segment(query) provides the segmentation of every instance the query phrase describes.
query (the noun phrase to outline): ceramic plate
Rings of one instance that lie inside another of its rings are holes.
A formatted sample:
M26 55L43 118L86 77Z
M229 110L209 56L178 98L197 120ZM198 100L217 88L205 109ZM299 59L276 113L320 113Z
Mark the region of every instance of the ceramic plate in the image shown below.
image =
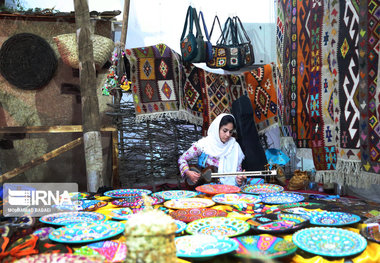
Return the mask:
M228 213L224 211L210 208L192 208L188 209L181 209L171 212L170 211L170 216L177 220L180 220L187 223L191 222L195 220L204 218L213 217L225 217L229 214Z
M372 223L374 224L368 224L365 228L361 229L360 233L366 238L369 240L379 243L380 243L380 233L379 231L380 225L376 223Z
M204 198L186 198L182 199L174 199L164 202L164 206L170 209L179 209L196 208L200 208L213 206L215 204L212 200Z
M239 235L244 233L250 229L250 225L246 222L242 220L233 218L219 217L211 217L209 218L199 219L188 224L186 230L190 234L200 234L221 236L225 236L229 237Z
M85 199L89 197L90 195L90 193L84 192L70 192L69 195L71 199L76 199L80 200L81 199Z
M148 195L152 193L152 191L145 189L116 189L118 190L113 190L105 192L104 195L112 198L128 198L134 195L140 195L144 194Z
M329 226L343 226L353 224L358 222L361 220L360 216L348 213L340 212L334 212L327 211L323 212L310 212L306 214L306 215L310 217L310 223L314 225Z
M157 196L162 198L166 200L176 199L187 198L195 197L197 194L198 193L194 191L182 190L172 190L168 191L163 191L152 194L152 196Z
M44 253L46 254L39 254L26 257L22 258L17 261L19 263L32 263L51 262L55 262L74 263L80 262L83 263L99 263L103 262L103 260L91 259L85 256L66 253L54 253L50 254Z
M339 228L317 227L313 227L300 230L293 234L292 239L295 244L300 248L310 253L323 256L336 257L343 257L355 255L361 252L366 248L367 244L366 240L361 235L351 231Z
M267 193L269 194L264 194L260 195L261 198L263 203L270 204L283 204L288 203L299 202L304 200L304 198L302 195L290 193Z
M307 225L309 218L304 216L292 214L269 214L260 216L249 219L247 221L252 227L254 230L267 233L285 233L292 232L301 228Z
M64 243L81 243L92 242L106 239L118 235L124 231L124 224L119 222L111 221L106 221L99 223L82 223L65 226L58 229L49 234L49 238L54 241Z
M112 218L112 219L123 220L128 220L131 214L132 216L133 212L130 208L126 207L128 208L121 208L112 210L109 214Z
M236 250L238 246L237 242L233 240L226 237L222 237L205 235L189 235L175 238L175 242L177 253L177 257L194 258L200 258L204 259L215 256L223 254L229 253Z
M274 193L278 193L284 191L284 189L282 186L274 184L257 184L255 185L247 185L242 188L241 191L245 193L252 194L257 194Z
M175 222L177 226L177 231L174 233L180 233L186 229L187 225L186 223L179 220L175 220Z
M202 185L195 188L196 191L204 193L213 195L217 194L230 193L236 193L240 192L241 189L239 187L231 185L213 184L204 184L206 185Z
M212 199L214 202L224 204L231 205L244 204L242 203L249 204L253 204L261 202L261 200L258 196L246 194L220 194L213 196Z
M135 209L137 209L145 206L144 204L144 200L141 198L136 199L136 201L132 202L131 202L127 199L117 199L113 201L112 202L113 205L120 207L132 207ZM150 204L153 205L159 204L165 201L161 198L157 196L155 197L149 197L152 203Z
M43 223L51 224L56 225L67 225L71 224L89 222L99 221L104 221L106 218L106 216L102 214L94 212L60 212L62 213L47 214L49 215L42 216L39 220Z
M53 207L58 209L61 210L81 211L92 211L105 206L109 203L108 202L99 200L80 200L76 201L73 201L73 204L71 205L53 205Z

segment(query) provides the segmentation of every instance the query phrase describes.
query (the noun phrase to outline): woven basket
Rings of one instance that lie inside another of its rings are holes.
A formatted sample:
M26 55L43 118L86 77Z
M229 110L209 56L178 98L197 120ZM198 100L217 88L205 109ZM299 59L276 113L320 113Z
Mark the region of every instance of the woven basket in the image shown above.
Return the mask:
M70 66L70 67L78 69L79 68L79 64L78 47L75 32L70 34L59 35L53 38L53 39L57 45L60 55L64 63ZM92 35L94 61L97 69L101 68L111 57L114 49L114 43L111 39L98 35Z
M0 50L0 72L7 81L16 87L27 90L32 90L40 88L49 83L53 76L57 68L57 60L54 51L47 41L41 37L37 35L29 33L20 33L11 37L4 42Z

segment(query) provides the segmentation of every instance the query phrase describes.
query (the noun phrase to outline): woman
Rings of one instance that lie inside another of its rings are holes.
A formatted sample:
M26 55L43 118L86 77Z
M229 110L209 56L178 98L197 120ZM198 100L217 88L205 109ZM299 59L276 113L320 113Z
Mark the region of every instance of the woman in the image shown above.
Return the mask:
M236 126L234 117L230 114L221 114L216 117L209 127L207 136L194 143L186 152L182 154L178 161L182 177L185 177L195 183L200 179L200 173L190 170L188 163L189 160L201 156L204 166L214 166L218 168L218 173L228 173L242 171L241 164L245 156L244 155L239 145L232 135L234 133ZM227 177L221 177L220 180L221 184L236 185L241 186L245 181L246 177L242 175L237 176Z

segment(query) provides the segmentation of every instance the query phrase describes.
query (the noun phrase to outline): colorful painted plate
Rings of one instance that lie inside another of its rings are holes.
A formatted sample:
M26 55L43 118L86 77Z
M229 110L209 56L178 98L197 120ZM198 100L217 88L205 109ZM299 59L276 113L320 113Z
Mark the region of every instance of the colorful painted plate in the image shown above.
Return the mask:
M113 237L123 232L125 226L123 223L112 221L106 221L99 223L82 223L70 225L63 227L57 229L49 234L49 238L54 241L64 243L82 243L99 241Z
M246 222L242 220L233 218L221 217L212 217L196 220L188 224L186 230L190 234L200 234L221 236L225 236L229 237L239 235L244 233L250 229L250 225Z
M284 189L282 186L274 184L256 184L254 185L247 185L242 188L241 191L245 193L252 194L259 194L274 193L278 193L284 191Z
M175 220L175 222L177 226L177 231L174 233L180 233L186 229L187 225L186 223L179 220Z
M117 199L113 201L112 202L113 205L120 207L132 207L135 209L137 209L141 207L145 207L143 198L139 198L135 200L137 201L131 202L126 199ZM153 205L159 204L164 202L164 199L161 198L157 196L155 197L149 197L152 203L150 204Z
M90 195L90 193L84 192L70 192L69 195L71 199L75 199L79 200L88 198Z
M295 245L304 250L310 253L323 256L334 257L343 257L355 255L361 252L365 249L367 245L367 241L361 235L351 231L339 228L319 227L313 227L300 230L293 234L292 239Z
M121 208L112 210L109 214L112 218L112 219L123 220L128 220L131 214L132 216L133 212L130 208L126 207L128 208Z
M366 238L369 240L379 243L380 243L380 233L379 228L380 230L380 225L376 223L372 223L374 224L368 224L365 228L361 229L360 233Z
M310 212L306 214L306 215L310 217L310 223L314 225L327 226L341 226L350 225L358 222L361 220L360 216L348 213L340 212L333 212L328 211L324 212Z
M129 198L132 196L136 195L140 195L144 194L148 195L152 193L152 191L145 189L116 189L118 190L113 190L105 192L104 195L112 198Z
M231 205L244 204L253 204L261 202L261 200L258 196L246 194L220 194L213 196L212 199L214 202L224 204Z
M293 244L293 242L285 240L282 238L269 235L252 235L248 236L241 236L232 239L238 242L239 246L235 254L232 255L244 258L257 259L264 258L262 259L274 258L278 258L288 256L295 253L297 249L296 245Z
M73 204L71 205L54 205L51 207L57 208L58 210L62 210L81 211L92 211L105 206L109 203L108 202L99 200L79 200L77 201L73 201Z
M176 210L170 213L169 215L173 217L174 219L183 221L184 222L188 223L199 219L213 217L225 217L229 214L228 213L224 211L210 208L192 208L188 209L182 209Z
M99 263L103 262L103 260L90 258L85 256L66 253L47 253L43 254L39 254L26 257L22 258L17 261L19 263L32 263L51 262L55 262L74 263L80 262L83 263Z
M304 216L292 214L269 214L260 216L249 219L247 221L251 226L255 230L260 232L271 233L286 233L293 232L307 225L309 218Z
M298 194L288 193L267 193L269 194L264 194L260 195L261 198L263 203L270 204L283 204L288 203L299 202L304 200L304 196Z
M60 225L60 226L79 223L91 222L98 221L100 222L106 220L106 216L102 214L94 212L61 212L59 213L49 214L41 217L39 220L43 223L55 225Z
M236 193L240 192L241 189L239 187L231 185L213 184L204 184L206 185L202 185L195 188L196 191L212 195L218 194L229 193Z
M224 254L229 253L235 251L238 247L238 243L230 238L217 236L201 235L189 235L175 238L175 242L177 253L176 252L177 257L194 258L200 258L204 260L215 256Z
M198 193L194 191L184 190L170 190L168 191L164 191L153 193L152 196L157 196L162 198L166 200L178 199L185 198L189 198L194 197L198 195Z
M164 206L170 209L178 209L197 208L201 208L213 206L215 204L212 200L204 198L186 198L182 199L174 199L164 202Z

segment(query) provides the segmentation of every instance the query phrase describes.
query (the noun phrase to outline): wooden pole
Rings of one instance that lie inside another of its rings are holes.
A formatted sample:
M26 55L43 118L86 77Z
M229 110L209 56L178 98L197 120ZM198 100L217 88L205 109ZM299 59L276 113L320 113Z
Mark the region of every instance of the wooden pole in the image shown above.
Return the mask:
M127 35L128 23L129 14L130 4L130 0L124 0L123 18L122 27L120 42L121 42L121 46L124 50L125 47Z
M100 118L98 101L96 89L96 74L95 65L93 57L93 47L91 38L89 9L87 0L74 0L76 26L77 32L77 37L79 61L80 81L82 108L82 118L85 155L87 178L87 191L92 192L97 192L98 188L103 185L103 163L101 139L100 128Z

